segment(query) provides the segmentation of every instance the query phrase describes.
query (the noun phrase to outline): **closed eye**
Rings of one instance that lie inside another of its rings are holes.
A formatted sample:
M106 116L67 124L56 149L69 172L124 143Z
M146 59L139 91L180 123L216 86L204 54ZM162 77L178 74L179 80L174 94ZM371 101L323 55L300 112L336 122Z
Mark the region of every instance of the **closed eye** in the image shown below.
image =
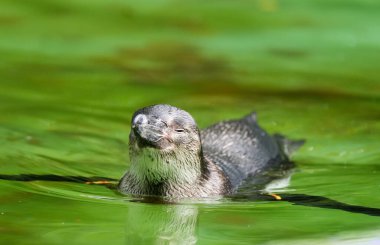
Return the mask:
M185 130L180 128L179 129L175 129L176 132L184 132Z

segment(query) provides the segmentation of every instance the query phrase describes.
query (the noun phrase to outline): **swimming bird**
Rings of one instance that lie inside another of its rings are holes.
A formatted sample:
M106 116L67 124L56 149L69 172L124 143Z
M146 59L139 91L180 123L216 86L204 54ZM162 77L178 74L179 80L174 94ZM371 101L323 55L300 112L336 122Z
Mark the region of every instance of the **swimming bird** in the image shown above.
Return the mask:
M121 179L118 185L118 189L121 193L137 195L144 195L177 198L222 196L233 194L241 187L247 184L263 187L270 183L280 175L295 166L289 159L290 154L304 143L303 140L291 141L280 135L270 135L258 125L255 112L240 119L219 122L203 130L199 129L193 117L187 112L174 106L163 104L158 104L139 109L132 116L131 129L129 140L130 167Z

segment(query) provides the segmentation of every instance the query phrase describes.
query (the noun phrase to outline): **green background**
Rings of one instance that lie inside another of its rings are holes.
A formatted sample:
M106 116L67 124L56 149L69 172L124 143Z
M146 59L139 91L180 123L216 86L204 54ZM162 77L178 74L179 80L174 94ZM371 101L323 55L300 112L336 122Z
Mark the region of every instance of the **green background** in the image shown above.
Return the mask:
M128 167L128 137L131 114L140 107L157 103L168 103L183 108L192 114L201 128L223 119L238 118L252 111L257 111L260 124L271 133L280 132L292 138L306 138L307 144L293 157L298 166L290 186L279 191L323 196L345 203L379 208L380 168L380 2L373 0L319 0L305 1L287 0L135 1L35 0L31 1L2 0L0 6L0 174L54 174L64 176L100 176L119 179ZM146 204L134 202L102 186L66 182L40 181L27 182L0 180L0 244L286 244L366 244L379 242L380 218L336 210L291 205L286 202L240 202L228 200L204 200L173 205Z

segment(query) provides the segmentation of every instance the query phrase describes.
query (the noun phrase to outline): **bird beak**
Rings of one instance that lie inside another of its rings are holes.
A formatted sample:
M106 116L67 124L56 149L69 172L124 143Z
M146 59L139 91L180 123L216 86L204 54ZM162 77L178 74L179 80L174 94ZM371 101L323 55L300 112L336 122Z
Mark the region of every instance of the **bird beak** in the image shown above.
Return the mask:
M132 129L137 140L139 147L147 147L160 148L160 141L164 136L164 131L167 127L165 123L159 119L153 118L143 114L139 114L134 117L132 124Z

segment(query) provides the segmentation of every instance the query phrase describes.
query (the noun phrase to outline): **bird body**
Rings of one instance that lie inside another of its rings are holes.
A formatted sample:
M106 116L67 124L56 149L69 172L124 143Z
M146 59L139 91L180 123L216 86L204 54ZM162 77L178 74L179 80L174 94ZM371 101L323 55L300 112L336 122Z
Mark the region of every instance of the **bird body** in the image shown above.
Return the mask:
M280 135L270 135L258 126L255 112L241 119L220 122L200 131L191 115L181 109L168 105L154 105L137 111L132 118L132 128L130 136L130 148L131 167L119 182L119 189L122 193L140 195L160 196L177 198L192 197L204 197L228 195L236 192L238 188L248 182L253 183L259 188L263 187L281 173L288 170L294 166L288 159L291 152L302 145L304 141L290 141Z

